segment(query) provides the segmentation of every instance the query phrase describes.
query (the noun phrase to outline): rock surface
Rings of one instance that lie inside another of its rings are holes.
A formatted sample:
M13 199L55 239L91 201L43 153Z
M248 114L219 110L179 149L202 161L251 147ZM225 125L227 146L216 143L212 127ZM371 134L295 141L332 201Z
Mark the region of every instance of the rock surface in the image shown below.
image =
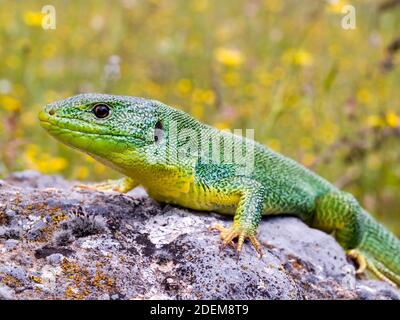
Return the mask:
M141 188L126 194L98 192L86 190L74 190L71 183L59 177L44 176L30 170L13 174L4 181L0 181L0 299L400 299L400 292L382 281L356 279L353 265L347 261L344 252L332 237L309 227L294 217L270 217L263 220L259 230L259 238L263 245L264 257L259 259L250 245L246 245L239 259L231 246L221 249L219 235L207 229L211 224L217 222L227 225L231 224L231 217L195 212L184 209L161 205L147 197Z

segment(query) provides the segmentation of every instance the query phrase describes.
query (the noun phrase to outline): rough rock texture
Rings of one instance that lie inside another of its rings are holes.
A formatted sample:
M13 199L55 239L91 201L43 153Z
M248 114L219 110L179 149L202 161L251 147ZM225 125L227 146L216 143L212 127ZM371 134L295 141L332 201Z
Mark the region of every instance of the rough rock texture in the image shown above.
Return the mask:
M231 224L231 217L189 211L184 209L161 205L148 198L140 188L126 194L74 190L71 183L59 177L44 176L32 171L13 173L6 181L0 181L0 299L252 299L400 299L400 292L382 281L355 279L353 265L347 262L343 251L331 236L310 228L294 217L272 217L264 219L259 230L259 237L264 246L264 258L258 259L252 247L246 244L239 260L231 246L221 249L219 235L208 230L209 225L216 222Z

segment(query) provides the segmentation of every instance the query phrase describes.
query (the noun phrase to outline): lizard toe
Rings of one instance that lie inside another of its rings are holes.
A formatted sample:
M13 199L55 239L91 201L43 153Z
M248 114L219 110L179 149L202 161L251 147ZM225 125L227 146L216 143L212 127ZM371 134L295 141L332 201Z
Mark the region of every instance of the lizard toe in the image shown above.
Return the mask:
M260 258L263 256L262 252L261 245L257 239L254 230L248 228L244 228L236 226L232 226L231 228L227 228L219 224L215 224L210 227L212 230L216 230L220 232L220 236L222 240L224 246L229 245L233 245L233 240L236 239L238 240L236 250L239 256L242 250L245 240L249 240L257 252Z

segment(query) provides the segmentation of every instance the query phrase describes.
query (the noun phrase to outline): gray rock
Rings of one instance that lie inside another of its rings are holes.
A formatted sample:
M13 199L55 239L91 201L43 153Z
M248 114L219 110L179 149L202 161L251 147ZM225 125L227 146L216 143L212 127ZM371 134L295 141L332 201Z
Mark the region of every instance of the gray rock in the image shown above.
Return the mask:
M0 284L0 300L10 300L15 299L14 291L10 288L2 284Z
M74 235L72 234L71 230L62 230L55 233L54 233L53 237L53 241L55 245L60 246L66 246L72 243L75 239Z
M6 209L5 213L8 218L8 219L12 220L17 214L14 210L8 209Z
M6 226L0 226L0 238L11 239L20 239L22 233L22 229L20 227L12 225L10 227ZM16 220L12 221L15 222L15 221Z
M43 175L36 171L32 170L27 170L25 171L15 172L11 174L7 177L6 182L26 188L50 188L57 185L57 188L66 188L70 187L73 183L65 180L58 176L53 176Z
M33 260L30 255L29 257L30 252L26 250L25 251L27 252L21 251L11 257L11 261L12 260L18 264L19 266L26 267L32 267L33 265Z
M27 234L27 238L32 241L44 236L43 233L47 227L47 223L45 221L41 220L40 220L36 222L35 222L33 226L30 229Z
M14 239L10 239L5 241L5 247L9 250L11 250L17 247L20 241Z
M55 253L57 254L52 254L46 257L47 262L52 265L55 266L56 266L60 265L64 257L65 256L59 253Z
M18 245L12 250L3 250L7 241L0 242L0 279L10 281L16 291L7 296L17 299L263 299L400 299L399 291L383 281L359 279L355 277L354 266L347 261L344 251L331 236L309 227L296 218L285 216L264 218L260 226L259 238L263 246L264 256L260 260L247 242L239 259L232 247L222 248L218 233L209 231L209 226L214 223L231 224L232 217L196 212L158 204L149 198L141 189L125 194L110 192L78 191L70 188L71 183L56 177L43 176L32 172L21 172L13 175L0 185L0 201L17 213L13 218L13 225L22 227ZM0 226L0 233L6 234L8 226ZM32 236L32 230L37 230L41 236ZM18 193L19 201L13 201Z
M12 279L17 281L22 284L26 284L28 280L27 271L23 268L19 266L11 265L1 265L0 268L0 280L9 279L10 276Z
M4 226L1 226L0 224L0 238L5 238L6 234L8 230L8 228Z
M379 282L370 280L361 280L357 286L357 292L360 299L367 300L375 299L384 300L391 299L396 300L400 300L400 291L394 288L395 287L387 286L384 287L379 285Z

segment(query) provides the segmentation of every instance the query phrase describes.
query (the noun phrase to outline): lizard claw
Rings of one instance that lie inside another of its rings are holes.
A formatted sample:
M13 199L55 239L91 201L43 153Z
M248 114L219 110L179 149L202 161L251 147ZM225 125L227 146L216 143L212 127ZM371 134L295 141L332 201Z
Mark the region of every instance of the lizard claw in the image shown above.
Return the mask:
M356 274L363 274L367 268L367 262L364 256L360 254L357 250L353 249L347 252L347 256L352 260L356 262L357 266Z
M210 227L211 230L216 230L220 232L220 236L222 240L224 246L229 245L227 244L235 246L233 240L237 238L238 242L236 249L239 256L243 248L244 240L249 239L252 244L257 252L260 258L261 258L263 254L261 248L261 246L254 233L254 231L250 231L239 227L235 227L227 228L219 224L215 224Z
M74 190L88 190L104 192L124 192L123 188L119 180L107 180L109 181L90 184L78 184L74 186L73 187Z
M352 249L347 252L347 257L356 262L357 266L356 275L359 275L364 273L367 269L370 271L379 279L386 282L395 287L398 285L394 282L383 273L376 265L373 260L368 259L365 255L358 250L356 249Z
M233 241L234 240L229 241L229 242L223 239L225 239L225 233L230 229L225 228L223 225L219 224L214 224L209 227L209 229L210 231L215 230L220 232L221 239L223 240L220 247L222 249L226 247L228 245L236 249L236 247Z
M95 183L93 184L78 184L73 186L73 189L76 190L84 190L101 191L112 191L112 188L110 187L105 183Z

